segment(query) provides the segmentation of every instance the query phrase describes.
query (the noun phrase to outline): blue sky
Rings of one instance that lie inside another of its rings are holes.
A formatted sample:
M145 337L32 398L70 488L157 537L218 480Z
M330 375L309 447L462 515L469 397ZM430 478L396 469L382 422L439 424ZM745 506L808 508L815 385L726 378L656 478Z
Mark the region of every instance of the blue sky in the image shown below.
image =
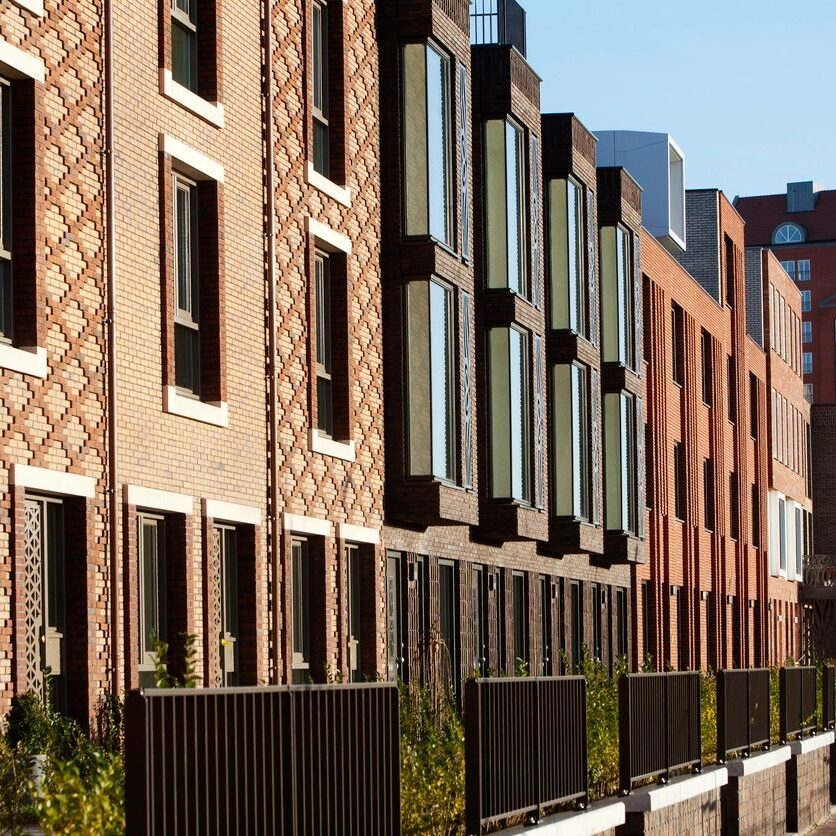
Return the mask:
M666 131L676 139L686 156L686 187L720 187L729 195L783 192L786 182L812 179L836 189L836 4L831 0L780 2L776 0L630 0L520 0L528 14L528 60L543 79L542 104L543 112L574 112L591 130L616 129Z

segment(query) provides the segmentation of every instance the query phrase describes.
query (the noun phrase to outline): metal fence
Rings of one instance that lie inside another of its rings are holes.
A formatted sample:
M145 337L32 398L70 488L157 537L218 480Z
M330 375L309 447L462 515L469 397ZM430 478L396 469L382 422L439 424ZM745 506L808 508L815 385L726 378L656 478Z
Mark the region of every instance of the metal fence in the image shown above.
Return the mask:
M770 742L770 673L767 668L746 670L719 670L716 677L717 709L717 757L722 760L735 753L742 752L748 755L758 746L768 746Z
M588 794L587 761L586 683L583 677L472 679L465 684L466 824L468 834L480 834L484 824L524 815L529 822L538 820L544 808L575 799L586 804Z
M471 41L474 45L489 44L506 44L514 46L522 55L526 57L526 12L516 0L474 0L470 15L471 25Z
M781 742L785 743L796 736L802 737L806 733L816 729L817 683L817 670L812 666L781 668L779 681L780 689L779 734Z
M128 695L126 706L126 817L128 834L204 834L245 833L332 836L388 836L401 833L398 690L394 684L136 691Z
M825 666L822 671L822 717L821 724L823 729L830 730L836 727L836 704L834 701L836 698L836 669L830 666Z
M698 771L701 767L700 677L696 672L671 672L663 673L629 674L621 677L619 685L620 788L623 793L630 793L635 782L656 777L665 782L674 770L691 767Z

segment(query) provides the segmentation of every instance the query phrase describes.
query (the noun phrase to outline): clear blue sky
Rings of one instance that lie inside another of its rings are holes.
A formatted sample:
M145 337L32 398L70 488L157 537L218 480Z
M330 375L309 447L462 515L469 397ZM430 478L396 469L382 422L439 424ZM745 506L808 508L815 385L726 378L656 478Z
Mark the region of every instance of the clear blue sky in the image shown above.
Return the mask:
M519 0L528 13L528 59L543 80L542 105L543 112L574 112L590 130L617 129L664 131L672 135L686 154L686 187L720 187L732 199L735 195L784 192L786 182L811 179L836 190L836 3L832 0L678 0L572 0Z

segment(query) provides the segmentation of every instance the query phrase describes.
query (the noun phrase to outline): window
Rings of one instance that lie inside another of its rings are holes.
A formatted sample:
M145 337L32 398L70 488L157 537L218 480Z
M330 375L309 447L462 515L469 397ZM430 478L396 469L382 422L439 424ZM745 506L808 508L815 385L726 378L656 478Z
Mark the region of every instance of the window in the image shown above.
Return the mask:
M590 515L590 446L589 369L580 363L555 365L553 373L554 449L555 499L555 512L557 516L588 520Z
M802 356L803 360L802 367L803 374L811 374L813 371L813 354L810 352L804 352Z
M549 194L550 203L551 305L551 324L553 329L568 329L583 336L588 336L585 268L586 226L583 188L574 179L552 179Z
M804 397L809 403L813 403L814 395L814 385L806 383L804 385Z
M739 539L740 528L739 507L738 482L738 478L736 473L729 473L729 497L730 519L730 537L735 540Z
M457 596L456 569L455 564L449 561L439 561L439 629L440 637L449 655L454 692L458 693L460 677Z
M813 342L812 331L812 322L808 321L804 321L802 324L802 342L806 344Z
M179 389L200 396L200 345L199 306L200 292L198 268L198 246L197 187L195 183L175 173L173 180L174 190L174 251L176 304L175 323L175 384Z
M387 652L387 668L388 680L393 681L400 679L407 680L403 643L405 636L406 620L404 610L404 605L402 569L402 556L396 552L389 552L387 556L386 569L386 630Z
M529 299L526 251L526 188L525 141L523 131L517 124L509 120L488 120L485 127L486 159L486 209L487 217L486 232L487 284L489 288L505 288Z
M617 588L616 593L617 629L617 653L619 658L626 659L628 654L628 631L629 629L628 616L627 588Z
M602 297L604 360L608 362L617 362L630 368L635 368L636 353L635 338L634 283L632 246L630 233L621 225L604 227L601 231Z
M454 347L454 294L451 287L437 279L429 281L415 281L408 284L408 421L409 467L411 475L431 476L452 482L456 482L456 381Z
M315 256L316 340L317 411L318 429L329 436L333 435L334 428L333 413L332 374L331 292L330 277L330 260L326 254L317 252Z
M329 130L329 83L328 60L328 13L327 4L314 0L312 7L312 24L313 64L312 70L313 88L313 161L315 170L324 177L330 177Z
M404 163L406 214L406 235L411 236L430 236L446 246L453 246L453 220L452 87L451 60L433 44L406 44L403 49L404 71Z
M736 281L736 256L733 242L729 236L724 236L726 292L726 301L728 306L734 307L735 303Z
M488 676L488 647L487 624L488 593L487 578L488 570L481 566L472 566L472 573L473 647L474 651L473 670L478 676Z
M528 657L528 627L527 622L528 608L526 576L519 572L514 572L512 576L513 610L513 630L515 673L519 675L527 671Z
M801 290L802 312L811 312L811 291L807 290Z
M703 469L703 480L704 492L703 496L704 504L704 526L708 531L713 531L715 526L715 494L714 471L713 461L708 458L704 460Z
M672 588L672 594L676 599L676 605L678 657L678 670L686 670L689 668L690 647L690 634L688 622L686 596L682 586L676 586Z
M363 579L361 575L361 551L359 546L352 544L346 544L345 549L348 583L348 656L349 678L351 682L359 682L362 678L361 658L366 649L362 646L363 625L362 612L362 599Z
M702 399L705 404L709 406L713 405L713 341L711 335L706 331L702 329L701 336L701 357L702 379Z
M491 476L492 496L497 499L509 499L530 504L532 496L531 486L530 411L529 399L530 365L529 338L526 332L512 326L505 328L492 328L489 334L491 454Z
M637 440L637 400L632 394L625 392L606 394L604 403L606 524L608 530L636 534L638 530L638 509L636 444Z
M292 655L293 683L303 684L308 681L311 659L311 612L310 589L310 565L307 539L294 539L291 544L292 572Z
M737 392L736 363L733 356L729 355L727 359L727 386L728 420L733 423L736 423L737 401Z
M552 629L551 606L551 580L546 576L540 574L539 579L540 609L540 640L541 656L540 675L549 676L551 672L551 646L552 642L551 635Z
M650 580L643 580L641 584L642 616L642 639L644 658L640 661L643 664L648 661L652 662L654 650L653 647L653 593Z
M602 613L603 601L601 584L592 584L592 655L596 660L601 661L602 657Z
M796 280L796 263L793 259L788 261L780 261L781 265L785 270L788 275L792 280Z
M140 514L137 519L138 551L140 564L139 577L139 681L140 687L151 687L155 685L154 672L157 641L169 642L166 593L167 589L165 522L164 517L148 514Z
M12 86L0 77L0 341L11 340L13 323L12 306L12 227L11 223L13 190L11 152L12 110L11 106Z
M673 449L674 487L674 508L675 516L679 519L685 519L685 497L686 493L685 468L684 447L681 442L675 442Z
M810 281L811 277L811 263L810 259L799 259L797 262L797 280L800 282Z
M750 434L753 439L757 439L759 432L759 390L758 381L755 375L750 372L749 383L750 426Z
M197 4L202 0L173 0L171 14L172 79L193 92L198 92L198 55Z
M794 223L784 223L777 227L773 234L773 244L784 244L803 243L806 237L806 234L802 227Z
M804 540L804 522L801 508L797 506L795 508L795 565L796 577L802 576L803 572Z
M684 311L680 306L674 303L672 306L671 319L672 361L672 378L675 383L682 385L684 377Z
M778 498L778 505L779 529L779 567L782 572L786 572L787 564L786 543L786 501L782 498Z
M238 546L237 533L235 527L215 525L212 534L219 564L220 595L220 624L219 647L221 684L225 686L239 685L240 661L239 599Z
M760 548L761 515L760 500L760 493L757 484L751 485L751 538L753 547Z
M579 672L583 657L584 630L583 625L582 584L580 581L571 581L570 593L571 597L572 663L574 673Z

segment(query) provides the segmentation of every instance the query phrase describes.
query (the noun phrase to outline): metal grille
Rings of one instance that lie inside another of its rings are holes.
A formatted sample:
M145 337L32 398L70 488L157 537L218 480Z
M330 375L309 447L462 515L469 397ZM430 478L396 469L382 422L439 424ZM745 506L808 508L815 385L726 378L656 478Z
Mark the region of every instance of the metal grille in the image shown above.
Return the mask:
M399 724L397 685L391 684L360 685L132 691L126 705L126 817L128 834L257 833L293 836L397 836L400 832Z
M538 510L545 507L545 459L544 426L545 421L544 412L543 369L543 339L538 335L534 335L534 361L535 419L535 503Z
M459 80L459 106L460 116L459 120L461 167L461 201L462 223L462 256L468 262L471 254L471 229L469 192L470 170L470 150L468 142L468 124L470 117L468 75L466 67L460 63L458 68Z
M463 487L468 488L473 488L473 442L472 409L472 367L471 344L471 314L472 300L470 294L462 292L462 320L463 340L462 363L463 387L464 448Z
M43 692L44 682L41 647L44 632L43 572L43 509L41 503L31 500L25 500L25 525L22 586L24 602L23 635L24 682L21 691Z
M526 55L526 13L516 0L474 0L471 15L471 42L476 45L487 44L505 44L514 46L522 55Z
M619 685L619 723L620 787L622 792L629 793L635 782L648 778L659 777L665 782L675 770L691 767L701 769L701 731L699 674L694 672L672 672L667 673L633 674L622 676Z
M587 285L589 289L589 316L590 338L592 342L597 348L600 344L599 282L597 264L597 224L595 210L595 203L596 197L594 191L586 187L587 255Z
M593 525L600 526L602 521L601 517L602 501L601 446L601 399L600 372L596 369L591 369L590 397L592 414L591 427L591 451L592 471L591 518Z
M769 669L748 670L722 670L717 672L717 685L718 739L717 746L719 758L723 759L736 752L750 753L755 747L770 744L770 712Z
M641 264L641 243L639 235L633 234L632 238L634 295L634 308L635 324L634 335L635 357L635 370L638 374L642 375L644 338L643 329L643 276Z
M583 677L475 679L467 682L465 692L466 823L469 835L481 833L483 825L524 815L529 822L538 820L546 808L575 799L585 801L588 793L587 768L586 683Z
M802 737L807 733L815 730L817 723L816 713L817 703L817 668L810 666L782 668L779 675L780 706L779 734L781 742L786 742L795 737Z
M531 223L532 247L532 260L531 277L533 288L533 304L538 309L542 309L542 275L541 254L542 250L541 237L540 188L540 146L538 137L532 135L531 142Z
M211 532L209 576L210 582L212 629L211 640L214 644L215 649L214 654L216 661L213 675L214 685L218 687L225 686L222 660L220 654L220 641L223 629L222 609L223 605L223 576L222 553L222 530L214 525Z
M641 398L636 398L635 402L636 414L636 460L635 464L636 480L636 502L637 506L636 513L636 531L639 537L644 537L645 531L646 483L647 476L646 469L645 444L646 446L644 412L644 405Z

